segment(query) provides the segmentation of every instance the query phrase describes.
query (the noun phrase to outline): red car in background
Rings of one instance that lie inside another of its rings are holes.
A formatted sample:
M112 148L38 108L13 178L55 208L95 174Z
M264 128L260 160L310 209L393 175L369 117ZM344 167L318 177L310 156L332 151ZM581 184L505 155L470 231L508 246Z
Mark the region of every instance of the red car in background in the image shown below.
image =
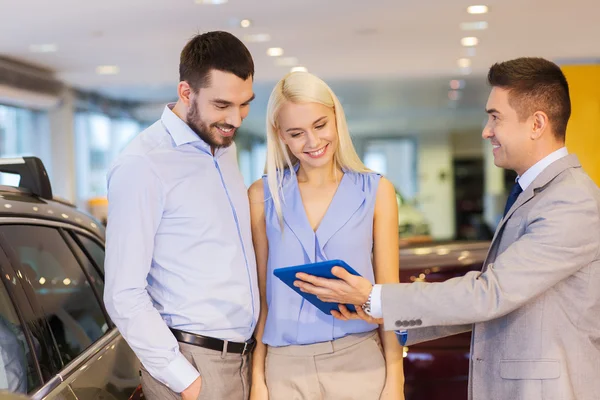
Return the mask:
M467 400L467 394L471 333L461 334L404 348L405 396L407 400ZM409 244L400 248L400 282L439 282L463 275L469 271L481 269L491 242L453 242L443 243L437 242Z

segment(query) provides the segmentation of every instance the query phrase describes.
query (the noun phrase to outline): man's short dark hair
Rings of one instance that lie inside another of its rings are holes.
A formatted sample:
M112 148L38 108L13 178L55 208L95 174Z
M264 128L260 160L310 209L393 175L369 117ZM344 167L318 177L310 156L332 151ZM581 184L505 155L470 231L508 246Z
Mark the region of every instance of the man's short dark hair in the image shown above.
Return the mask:
M210 86L209 77L212 69L231 73L244 80L254 76L254 65L252 57L246 46L236 37L228 32L220 31L213 31L197 35L188 42L181 52L179 69L180 81L186 81L195 92L201 88Z
M566 78L558 65L542 58L520 58L495 64L490 68L488 75L488 81L491 86L509 90L509 104L516 110L520 120L524 120L537 111L542 111L547 114L554 133L558 139L565 141L567 124L571 113L571 107L568 84Z

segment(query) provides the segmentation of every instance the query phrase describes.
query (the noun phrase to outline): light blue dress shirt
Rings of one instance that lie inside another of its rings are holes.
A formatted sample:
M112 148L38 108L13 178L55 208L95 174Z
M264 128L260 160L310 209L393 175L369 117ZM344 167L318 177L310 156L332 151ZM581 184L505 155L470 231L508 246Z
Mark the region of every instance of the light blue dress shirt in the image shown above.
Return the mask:
M164 108L161 119L137 136L115 161L108 173L108 200L109 204L105 268L106 272L105 303L110 316L150 374L176 392L184 391L200 374L179 351L178 344L168 327L220 339L241 342L248 340L254 331L259 313L259 294L256 276L256 265L251 235L249 205L246 188L237 163L235 146L217 149L214 157L210 148L178 117L171 111L172 104Z
M265 212L266 230L269 246L267 273L267 299L268 311L263 340L265 344L273 346L302 345L334 340L350 334L372 331L379 326L360 320L341 321L322 312L273 275L273 270L277 268L336 259L343 260L365 278L374 283L374 274L372 262L373 242L373 220L376 195L380 175L372 173L362 173L346 172L343 177L327 211L315 232L308 221L295 175L286 172L284 177L282 211L284 223L282 232L265 177L263 181L265 189Z

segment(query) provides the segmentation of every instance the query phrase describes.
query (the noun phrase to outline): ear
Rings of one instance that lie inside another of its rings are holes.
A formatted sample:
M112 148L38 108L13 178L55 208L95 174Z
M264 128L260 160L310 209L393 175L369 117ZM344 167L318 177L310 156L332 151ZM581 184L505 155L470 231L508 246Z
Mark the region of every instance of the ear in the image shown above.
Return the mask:
M542 111L538 111L533 114L532 118L532 122L531 139L536 140L540 138L549 128L549 121L548 117L546 113Z
M178 85L178 96L181 102L187 107L189 107L191 102L190 97L192 93L192 89L186 81L181 81Z

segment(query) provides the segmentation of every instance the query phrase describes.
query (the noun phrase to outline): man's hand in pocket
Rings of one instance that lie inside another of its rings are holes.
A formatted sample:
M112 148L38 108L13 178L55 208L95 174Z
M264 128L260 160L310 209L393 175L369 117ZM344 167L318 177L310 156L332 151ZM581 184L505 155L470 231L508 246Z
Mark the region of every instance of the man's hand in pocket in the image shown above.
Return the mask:
M202 386L202 378L198 377L192 384L181 393L182 399L183 400L197 400L200 394Z

